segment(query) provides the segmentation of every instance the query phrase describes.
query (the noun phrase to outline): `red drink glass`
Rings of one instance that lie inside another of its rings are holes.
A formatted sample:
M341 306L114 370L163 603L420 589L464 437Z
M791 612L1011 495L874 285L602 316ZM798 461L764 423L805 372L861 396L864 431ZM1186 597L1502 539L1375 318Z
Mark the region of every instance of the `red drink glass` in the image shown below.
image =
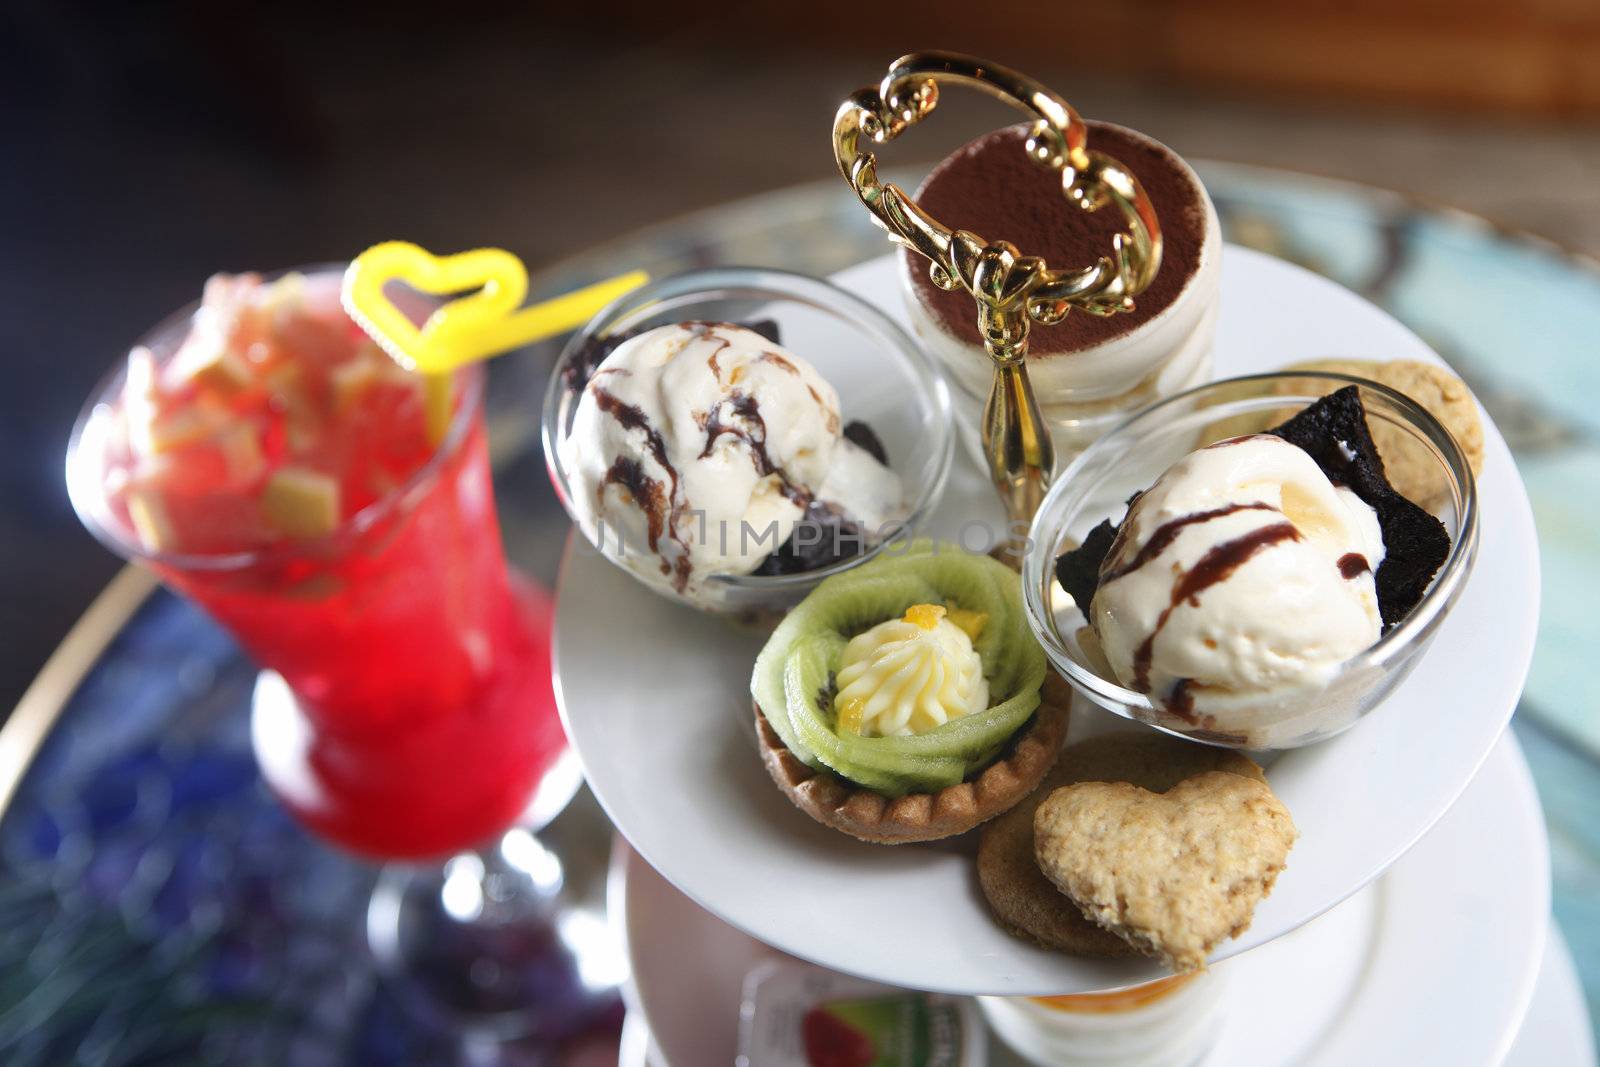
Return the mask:
M283 404L230 383L225 393L161 385L165 433L178 444L139 458L130 453L129 365L110 375L79 420L68 454L68 484L76 509L89 529L115 552L144 564L223 623L267 673L258 687L252 734L263 774L275 793L312 831L352 851L386 860L440 857L491 839L525 814L546 779L563 796L538 798L546 818L568 798L576 779L565 770L566 743L551 689L546 601L530 584L512 575L503 556L490 477L483 412L484 374L478 366L459 372L440 409L429 415L418 380L362 363L361 390L348 400L356 374L338 371L365 340L337 307L340 267L307 269L302 306L321 310L277 330L282 343L250 372L263 378L288 367L305 407L332 414L299 447L338 490L342 510L332 529L311 536L279 537L255 520L274 473L299 462L282 439L298 430ZM159 374L190 336L208 325L198 304L169 317L141 341ZM194 447L180 436L202 414L211 419L203 444ZM153 517L147 482L160 485L159 513Z
M369 907L366 933L377 959L422 1006L492 1035L533 1032L609 1002L588 957L608 949L561 919L575 907L558 858L532 833L562 809L580 784L553 698L548 604L539 590L509 570L502 552L487 455L482 367L427 381L399 370L345 315L338 301L342 266L286 273L269 286L255 275L212 279L205 300L173 315L149 333L84 408L69 444L66 481L79 518L110 549L147 567L218 620L263 667L253 700L252 735L262 774L280 800L313 832L353 852L385 860L451 859L443 865L391 865L382 873Z

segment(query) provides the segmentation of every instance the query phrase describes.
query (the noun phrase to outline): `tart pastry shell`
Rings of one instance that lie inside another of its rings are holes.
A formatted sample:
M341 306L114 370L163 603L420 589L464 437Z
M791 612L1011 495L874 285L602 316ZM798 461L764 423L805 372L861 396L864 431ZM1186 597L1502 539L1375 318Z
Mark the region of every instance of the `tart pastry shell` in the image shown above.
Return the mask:
M753 708L763 762L772 778L795 805L818 822L864 841L885 845L937 840L963 833L1007 811L1030 793L1056 763L1066 733L1072 690L1051 671L1041 689L1041 704L1027 724L1009 741L1001 756L973 778L931 793L911 793L894 799L861 787L834 774L809 767L790 751L768 722L758 705Z

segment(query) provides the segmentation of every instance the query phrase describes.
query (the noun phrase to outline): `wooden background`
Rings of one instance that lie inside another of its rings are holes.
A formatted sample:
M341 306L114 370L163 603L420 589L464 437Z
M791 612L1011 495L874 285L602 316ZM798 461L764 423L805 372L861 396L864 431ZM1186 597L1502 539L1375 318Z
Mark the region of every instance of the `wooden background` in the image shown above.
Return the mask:
M822 0L802 4L763 2L728 5L715 18L716 34L753 44L802 41L831 50L845 45L891 52L933 46L1007 59L1014 65L1072 63L1094 73L1119 73L1181 85L1222 87L1464 110L1565 117L1600 114L1600 0L1108 0L1097 5L1046 0L932 0L917 4ZM558 22L630 36L670 33L685 17L681 6L600 3L549 13Z

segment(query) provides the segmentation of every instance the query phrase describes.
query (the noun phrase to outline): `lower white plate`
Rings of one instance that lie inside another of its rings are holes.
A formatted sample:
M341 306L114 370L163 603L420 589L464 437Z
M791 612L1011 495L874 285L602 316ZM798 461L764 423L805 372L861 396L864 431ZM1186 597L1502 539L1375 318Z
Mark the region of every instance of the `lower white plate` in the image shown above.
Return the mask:
M1228 972L1224 1029L1203 1067L1294 1065L1326 1067L1443 1064L1459 1067L1542 1064L1587 1067L1594 1063L1581 996L1558 934L1546 953L1549 900L1548 849L1538 798L1515 740L1503 737L1474 783L1447 816L1381 880L1332 911L1284 938L1218 965ZM633 972L628 997L637 1055L653 1040L653 1067L731 1064L736 1053L742 981L754 964L777 953L706 912L675 889L618 838L609 888L608 911L620 930ZM1524 1034L1517 1033L1540 978L1544 959L1546 988ZM1020 1063L994 1039L990 1063L1002 1067Z
M869 846L823 827L798 812L770 782L755 751L747 681L764 636L662 599L588 548L570 541L559 579L554 654L557 693L568 732L592 789L623 835L672 883L735 927L813 962L883 982L965 994L1060 994L1132 984L1157 976L1147 961L1091 961L1041 950L1008 935L994 923L977 888L968 838L930 846ZM1460 600L1415 671L1377 711L1335 739L1282 754L1270 767L1271 782L1302 831L1286 869L1244 936L1219 948L1218 959L1256 947L1325 912L1379 875L1449 809L1493 747L1516 703L1530 661L1537 617L1538 551L1527 498L1502 437L1486 420L1479 558ZM1291 361L1335 354L1439 361L1422 341L1376 307L1323 278L1270 257L1231 247L1226 253L1215 371L1220 376L1267 370ZM972 464L958 461L930 533L955 538L970 518L999 516L995 494ZM886 256L840 275L840 283L891 311L899 307L893 260ZM1070 739L1113 722L1140 730L1093 708L1075 713Z

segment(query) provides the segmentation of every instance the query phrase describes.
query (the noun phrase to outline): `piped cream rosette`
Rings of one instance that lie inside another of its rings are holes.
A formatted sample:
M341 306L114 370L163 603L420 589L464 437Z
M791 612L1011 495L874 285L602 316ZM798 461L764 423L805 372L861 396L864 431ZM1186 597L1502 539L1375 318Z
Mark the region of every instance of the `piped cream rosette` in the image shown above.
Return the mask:
M752 696L779 738L806 766L828 771L887 797L935 791L960 782L990 764L1038 707L1046 670L1044 654L1027 629L1017 575L998 561L947 544L919 542L824 581L783 620L757 659L752 679Z

